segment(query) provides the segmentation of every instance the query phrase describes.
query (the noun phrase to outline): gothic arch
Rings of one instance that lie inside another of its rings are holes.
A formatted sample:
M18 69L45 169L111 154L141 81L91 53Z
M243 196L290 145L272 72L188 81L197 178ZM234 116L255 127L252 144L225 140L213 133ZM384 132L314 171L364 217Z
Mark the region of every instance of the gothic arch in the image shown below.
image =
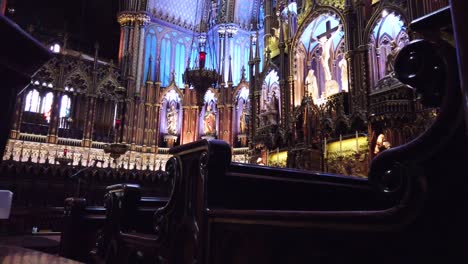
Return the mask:
M90 89L90 84L91 82L86 74L80 69L77 69L66 75L64 83L64 86L71 86L74 90L74 92L83 93Z
M234 103L236 96L243 87L244 89L244 87L248 89L250 93L250 88L248 83L245 81L241 81L236 87L232 93L233 103Z
M389 14L392 13L396 13L400 15L404 25L408 25L408 18L407 13L405 10L398 6L390 4L387 4L383 1L381 1L378 7L373 13L366 26L363 37L362 35L361 38L361 43L366 44L368 43L369 38L372 34L372 32L376 25L382 17L382 11L387 10Z
M317 8L313 8L309 9L309 10L305 16L306 18L302 21L297 30L291 42L292 52L296 49L302 35L307 28L310 23L321 15L327 13L332 13L338 16L339 20L343 23L344 38L346 43L348 33L346 30L346 20L340 10L334 7L328 6L318 6ZM348 50L348 46L344 47ZM293 61L290 61L292 66ZM291 60L292 55L289 59Z
M311 30L315 30L308 27L313 27L312 23L317 23L317 28L322 22L313 22L323 16L331 17L338 21L338 25L342 25L341 31L343 32L341 38L336 45L333 43L333 54L334 56L343 44L345 53L348 49L347 42L347 33L346 21L339 9L329 6L324 6L316 5L316 8L313 8L306 12L305 18L299 26L297 31L292 40L291 49L291 56L289 56L290 70L290 76L294 76L294 83L293 87L294 91L294 104L296 105L300 104L301 100L300 95L305 94L305 80L309 71L314 67L316 72L318 66L312 66L312 64L317 65L317 55L316 57L313 52L318 50L318 45L306 47L303 39L306 34L312 34ZM313 89L314 91L318 90L316 95L318 99L325 89L325 83L324 78L320 78L316 76L318 83L318 89ZM333 80L341 81L341 76L332 65L331 71L324 71L327 72L331 72L334 77ZM305 56L298 57L298 54L305 54ZM338 89L342 89L341 84Z
M113 75L112 73L109 73L104 79L100 81L97 87L97 94L105 95L109 95L113 97L116 97L115 91L120 87L120 84L119 83Z
M162 103L167 93L173 90L178 94L182 104L184 97L184 95L180 89L173 83L167 87L161 92L160 97L160 103Z

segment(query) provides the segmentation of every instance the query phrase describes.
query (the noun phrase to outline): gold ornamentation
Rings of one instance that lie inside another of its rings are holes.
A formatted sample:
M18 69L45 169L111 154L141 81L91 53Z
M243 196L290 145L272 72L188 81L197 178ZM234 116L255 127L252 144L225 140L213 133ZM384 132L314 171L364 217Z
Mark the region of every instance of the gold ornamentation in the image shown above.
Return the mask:
M343 0L320 0L320 5L326 5L335 7L340 9L344 9L345 1Z

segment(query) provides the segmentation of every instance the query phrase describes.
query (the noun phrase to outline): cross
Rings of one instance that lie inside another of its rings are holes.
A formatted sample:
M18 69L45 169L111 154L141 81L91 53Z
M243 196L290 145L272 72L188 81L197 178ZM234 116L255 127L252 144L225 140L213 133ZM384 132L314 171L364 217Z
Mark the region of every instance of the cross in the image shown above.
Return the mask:
M319 39L325 36L327 37L327 39L331 37L331 34L338 30L338 26L337 26L333 28L331 28L331 21L327 21L326 24L326 31L323 33L317 36L316 39Z

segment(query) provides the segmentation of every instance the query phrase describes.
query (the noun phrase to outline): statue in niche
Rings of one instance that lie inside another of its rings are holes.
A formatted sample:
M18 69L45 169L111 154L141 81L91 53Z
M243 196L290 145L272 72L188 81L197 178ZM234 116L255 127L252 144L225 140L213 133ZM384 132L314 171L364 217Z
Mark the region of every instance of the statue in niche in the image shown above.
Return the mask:
M178 114L178 110L176 107L176 103L173 101L172 100L166 114L167 129L167 133L171 135L176 135L177 133L177 128Z
M203 131L205 135L214 135L215 133L216 121L216 117L214 111L213 112L211 103L207 105L206 110L204 116L204 124Z
M262 109L266 109L268 104L268 88L266 86L262 86L262 91L261 89L262 96L261 94L262 102L262 106L261 104Z
M247 108L245 103L244 102L243 107L240 117L240 124L239 122L240 128L240 134L246 134L247 132Z
M305 80L306 88L306 95L310 95L313 99L317 99L318 97L318 86L316 77L313 69L308 70L308 74Z
M341 77L342 91L348 91L348 72L347 59L346 61L344 54L342 58L339 62L339 64L338 64L341 70Z
M379 134L377 138L376 143L374 150L374 154L376 155L385 150L389 149L391 146L390 142L386 140L386 138L384 134Z
M322 53L320 57L322 66L323 66L324 72L325 81L329 81L332 80L332 76L330 68L330 57L331 57L333 40L337 33L339 33L343 25L339 25L338 29L331 33L329 38L326 34L318 39L315 39L319 44L322 48Z
M385 75L388 76L393 76L394 74L394 66L395 60L400 50L400 49L395 41L394 40L390 42L391 51L390 52L387 56L387 58L385 66Z
M272 91L272 92L269 104L267 106L267 111L266 111L268 123L270 125L275 125L278 123L277 119L278 115L278 111L279 107L278 104L278 99L276 96L276 95L275 91Z

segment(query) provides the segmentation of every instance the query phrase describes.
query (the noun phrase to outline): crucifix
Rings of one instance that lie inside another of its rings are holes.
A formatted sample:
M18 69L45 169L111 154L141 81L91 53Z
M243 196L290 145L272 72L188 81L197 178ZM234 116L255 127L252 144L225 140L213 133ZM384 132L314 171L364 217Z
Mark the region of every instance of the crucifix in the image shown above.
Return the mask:
M333 28L331 28L331 21L329 20L330 21L326 21L326 31L316 36L316 39L321 39L319 38L326 37L328 39L332 37L332 34L338 30L340 26L337 26Z
M332 28L331 27L331 22L327 20L326 25L326 31L315 38L314 39L320 44L322 48L321 61L324 71L325 79L326 81L330 81L332 78L330 68L330 62L329 62L332 50L331 49L334 37L340 31L342 26L340 25L336 27Z

